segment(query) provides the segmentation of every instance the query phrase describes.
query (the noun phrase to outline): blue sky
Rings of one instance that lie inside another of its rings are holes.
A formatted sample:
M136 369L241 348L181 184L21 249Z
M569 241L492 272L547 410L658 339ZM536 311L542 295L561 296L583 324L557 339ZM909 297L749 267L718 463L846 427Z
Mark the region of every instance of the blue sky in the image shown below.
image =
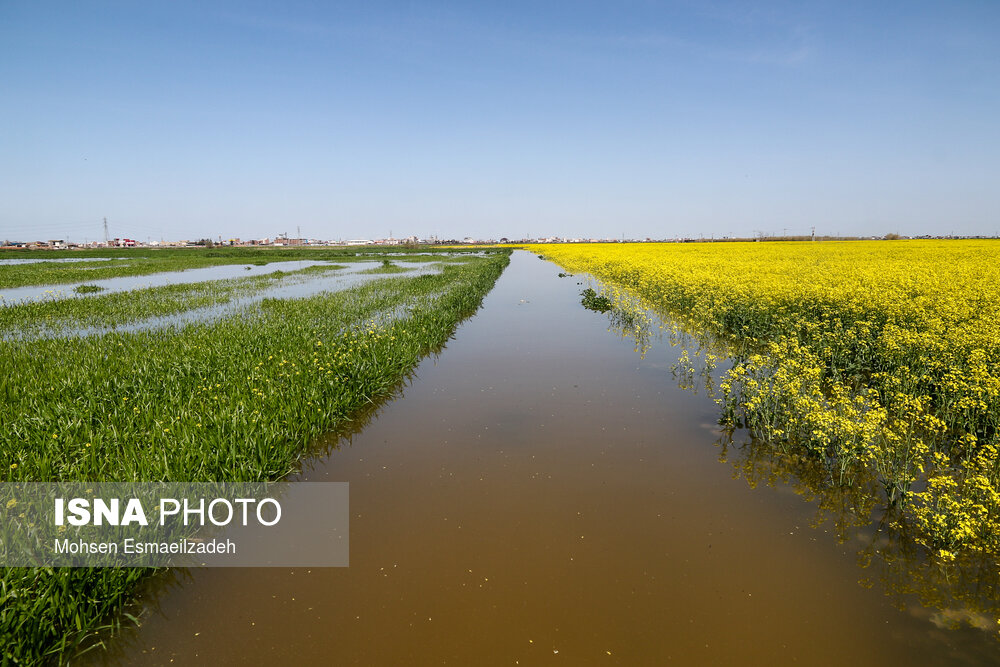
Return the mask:
M851 234L998 234L1000 224L1000 3L994 2L513 2L493 3L159 2L0 2L0 238L103 238L101 220L107 216L112 235L139 238L262 237L285 232L320 238L537 236L661 238L786 233Z

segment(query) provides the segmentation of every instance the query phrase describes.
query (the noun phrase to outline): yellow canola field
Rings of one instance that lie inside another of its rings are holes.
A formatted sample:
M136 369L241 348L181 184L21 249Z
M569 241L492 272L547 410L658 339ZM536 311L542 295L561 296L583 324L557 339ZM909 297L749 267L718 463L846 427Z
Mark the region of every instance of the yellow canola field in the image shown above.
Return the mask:
M886 489L889 502L900 504L917 526L921 540L946 560L960 550L1000 553L1000 467L998 425L1000 421L1000 242L985 240L916 241L538 245L527 248L574 272L588 272L609 285L628 289L656 309L724 348L735 364L718 385L725 418L788 451L806 451L827 460L833 482L849 485L861 470L874 471Z

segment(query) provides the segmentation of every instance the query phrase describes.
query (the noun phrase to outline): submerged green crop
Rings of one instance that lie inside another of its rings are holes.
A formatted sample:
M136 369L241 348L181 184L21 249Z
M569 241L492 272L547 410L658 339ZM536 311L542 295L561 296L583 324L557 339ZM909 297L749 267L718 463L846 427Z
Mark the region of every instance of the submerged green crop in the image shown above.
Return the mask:
M421 357L443 345L461 319L473 314L508 262L509 251L445 264L439 274L382 278L348 290L297 299L266 299L233 317L178 328L66 338L0 340L0 480L5 481L254 481L278 479L295 470L316 437L346 424L359 409L389 394ZM9 568L0 573L0 638L5 660L30 664L52 659L65 660L94 644L101 630L117 628L144 570Z

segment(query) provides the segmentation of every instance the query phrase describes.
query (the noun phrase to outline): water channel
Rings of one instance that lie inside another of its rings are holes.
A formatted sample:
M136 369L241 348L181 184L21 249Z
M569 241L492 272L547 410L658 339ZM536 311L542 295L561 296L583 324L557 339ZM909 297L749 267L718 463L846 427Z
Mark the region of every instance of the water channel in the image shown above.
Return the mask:
M717 407L705 393L681 389L670 371L679 351L661 340L642 358L631 341L609 331L607 317L580 307L580 277L558 277L559 267L519 251L477 314L463 324L439 355L425 359L400 391L347 434L330 438L297 479L350 482L351 552L348 569L189 569L161 579L148 596L143 627L127 633L102 660L110 664L618 665L701 664L805 665L988 664L997 661L997 642L977 628L944 629L929 610L888 595L879 582L864 587L856 543L838 541L830 524L811 525L817 508L788 484L752 488L720 459Z

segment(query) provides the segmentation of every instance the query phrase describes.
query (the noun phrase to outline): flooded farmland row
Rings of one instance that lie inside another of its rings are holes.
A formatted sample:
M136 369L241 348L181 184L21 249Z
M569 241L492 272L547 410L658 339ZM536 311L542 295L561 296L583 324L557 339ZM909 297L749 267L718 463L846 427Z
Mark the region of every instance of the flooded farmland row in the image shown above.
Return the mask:
M705 393L681 388L671 370L680 352L661 339L641 358L631 341L609 332L607 317L581 308L578 278L558 277L559 267L519 251L476 316L464 323L438 357L425 359L405 387L352 433L317 445L324 450L297 480L350 482L351 549L350 568L187 570L165 578L145 601L145 622L102 659L111 664L663 664L977 664L996 662L997 642L960 609L954 611L959 627L950 630L946 612L922 606L916 596L887 595L893 568L873 578L871 570L859 568L859 546L878 526L839 536L833 521L816 523L816 505L778 473L774 487L733 479L738 469L719 458L738 458L716 426L719 409Z
M219 277L234 274L231 266L213 267L135 277L116 278L98 282L117 285L100 288L102 294L126 293L115 298L134 303L142 299L156 300L173 297L176 301L176 311L165 315L137 315L133 320L120 311L112 322L91 325L81 320L79 315L57 319L49 318L26 325L23 317L12 317L17 326L7 328L0 320L0 338L15 339L29 339L98 336L114 331L119 333L146 331L216 321L228 317L249 316L253 306L267 299L302 299L323 293L334 293L387 277L386 271L411 277L439 274L443 268L440 262L411 262L404 266L387 265L372 261L355 261L341 265L312 262L278 262L267 265L275 268L267 273L257 272L256 276L233 278ZM89 298L92 293L81 295L49 289L51 296L34 300L47 301L47 305L65 305L67 299ZM157 287L136 288L135 283L140 280L148 282L152 276L160 283ZM5 302L0 296L0 306L15 307L33 300L27 297L18 302ZM157 289L168 285L185 291L166 295ZM171 282L190 274L199 274L192 282ZM196 296L208 301L207 305L197 305ZM38 291L40 287L19 289Z
M86 283L72 283L61 285L35 285L5 289L0 294L0 299L7 304L24 303L49 299L68 298L85 298L96 293L107 294L159 286L205 282L263 275L283 271L301 270L309 267L323 265L324 262L299 260L247 265L240 264L214 266L135 276L124 276L90 281ZM91 291L80 292L78 288L92 286L99 289Z

